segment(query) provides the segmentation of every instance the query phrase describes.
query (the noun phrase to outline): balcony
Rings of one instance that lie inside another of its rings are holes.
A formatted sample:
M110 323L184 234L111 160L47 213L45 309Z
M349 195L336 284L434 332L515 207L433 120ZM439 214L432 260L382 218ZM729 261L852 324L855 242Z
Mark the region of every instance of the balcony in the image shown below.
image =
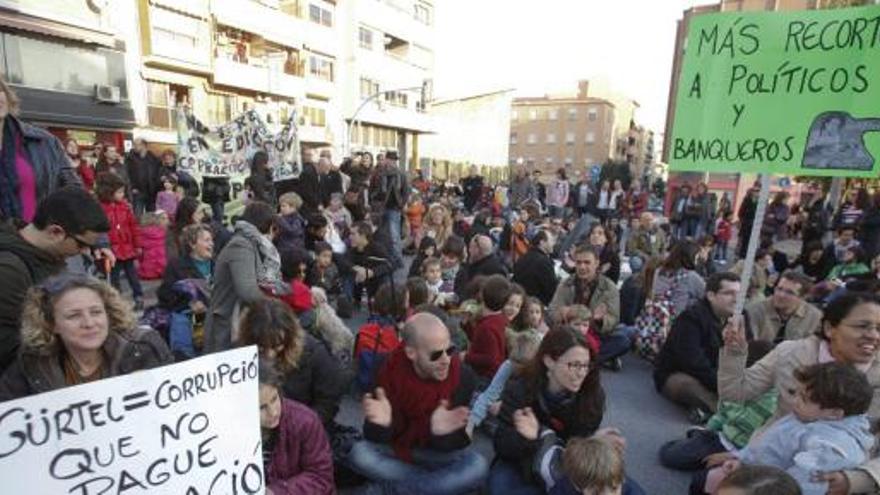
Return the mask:
M303 45L305 26L305 21L276 9L261 4L251 0L223 0L212 2L212 12L219 23L257 35L267 40L288 47L299 48Z
M303 78L287 74L280 70L267 67L262 67L236 62L223 57L215 59L214 70L214 84L246 89L262 93L268 93L291 98L298 98L303 96L306 89L306 82Z
M269 92L275 94L292 98L299 98L303 96L305 92L305 81L303 78L287 74L281 71L275 70L269 70Z
M430 27L415 19L414 12L407 7L403 8L398 5L391 5L387 2L377 1L357 2L355 17L360 22L371 26L381 31L419 45L429 47L434 46Z
M335 83L314 77L308 76L305 80L305 93L314 96L325 99L329 99L336 95L336 88Z
M299 140L301 141L311 143L332 143L332 137L328 128L323 126L302 125L297 128Z

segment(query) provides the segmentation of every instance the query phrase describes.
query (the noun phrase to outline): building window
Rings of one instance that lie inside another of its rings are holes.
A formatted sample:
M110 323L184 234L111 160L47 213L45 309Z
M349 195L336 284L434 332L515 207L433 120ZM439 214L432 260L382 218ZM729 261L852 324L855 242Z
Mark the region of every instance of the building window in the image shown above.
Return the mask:
M575 133L573 132L566 132L566 144L570 145L574 144L575 140Z
M369 50L373 50L373 33L370 29L363 27L359 27L359 43L360 47Z
M213 93L208 93L205 106L207 115L206 124L212 126L224 124L232 120L233 114L236 113L235 108L235 99L233 96Z
M510 137L510 144L514 145L517 144L517 133L515 132L511 132Z
M564 162L566 167L569 167L573 165L573 158L571 157L566 157L565 162Z
M548 165L552 165L554 162L554 158L552 157L546 157L545 159L545 163Z
M323 25L327 27L332 27L333 25L332 11L314 3L309 5L309 17L312 22Z
M558 119L558 110L556 109L548 109L548 120L554 121Z
M384 98L387 103L394 106L401 107L407 107L408 103L408 95L403 92L394 91L384 92Z
M555 133L548 133L546 136L546 143L549 144L555 144L556 142L556 137Z
M334 72L333 61L327 58L312 54L309 57L309 71L311 76L330 82L334 82Z
M532 133L530 133L527 138L527 144L532 145L536 144L537 141L536 134Z
M591 131L586 133L586 143L589 144L593 144L595 141L595 133Z
M189 88L184 86L171 85L166 83L147 81L147 95L148 125L152 127L167 129L175 128L177 117L176 109L178 105L189 102Z
M569 108L568 111L568 120L573 121L577 119L577 109L575 108Z
M597 119L597 115L598 113L596 108L591 106L588 110L588 120L591 121L596 121Z
M322 127L326 126L326 110L322 108L311 107L305 106L303 109L304 125Z
M529 110L529 119L530 121L534 121L537 120L537 111L536 109L533 109Z
M367 98L378 93L379 93L379 83L376 82L369 78L361 77L360 80L360 94L361 98Z

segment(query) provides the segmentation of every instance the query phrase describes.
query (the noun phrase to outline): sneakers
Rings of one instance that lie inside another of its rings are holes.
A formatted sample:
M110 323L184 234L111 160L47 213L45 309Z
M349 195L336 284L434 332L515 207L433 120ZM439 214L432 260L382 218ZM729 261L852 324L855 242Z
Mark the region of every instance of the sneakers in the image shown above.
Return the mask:
M695 407L690 409L687 415L688 419L692 424L697 425L702 425L706 423L711 416L711 413L699 407Z
M602 363L603 367L611 371L618 372L622 370L623 365L622 358L618 357L606 361Z

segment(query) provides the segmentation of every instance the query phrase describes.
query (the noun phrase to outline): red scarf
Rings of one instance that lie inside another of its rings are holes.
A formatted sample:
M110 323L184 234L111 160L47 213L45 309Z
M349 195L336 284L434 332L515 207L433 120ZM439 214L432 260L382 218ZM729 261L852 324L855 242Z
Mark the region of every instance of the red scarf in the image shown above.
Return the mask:
M460 360L458 356L452 357L448 377L443 382L427 381L417 376L412 363L406 355L403 342L399 347L390 354L378 377L378 385L384 388L393 410L392 433L392 445L397 456L404 461L411 462L411 448L426 447L431 435L430 419L432 414L442 400L450 400L459 383L460 375Z

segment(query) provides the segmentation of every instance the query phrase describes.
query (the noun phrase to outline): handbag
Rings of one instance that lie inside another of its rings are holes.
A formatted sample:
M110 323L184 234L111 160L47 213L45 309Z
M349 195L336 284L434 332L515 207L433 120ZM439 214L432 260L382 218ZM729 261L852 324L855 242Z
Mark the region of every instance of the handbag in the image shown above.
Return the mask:
M658 297L652 297L647 299L644 307L634 322L637 330L634 340L634 350L638 356L652 363L657 359L671 328L674 317L674 307L672 296L685 272L681 270L673 278L672 282L665 292Z

